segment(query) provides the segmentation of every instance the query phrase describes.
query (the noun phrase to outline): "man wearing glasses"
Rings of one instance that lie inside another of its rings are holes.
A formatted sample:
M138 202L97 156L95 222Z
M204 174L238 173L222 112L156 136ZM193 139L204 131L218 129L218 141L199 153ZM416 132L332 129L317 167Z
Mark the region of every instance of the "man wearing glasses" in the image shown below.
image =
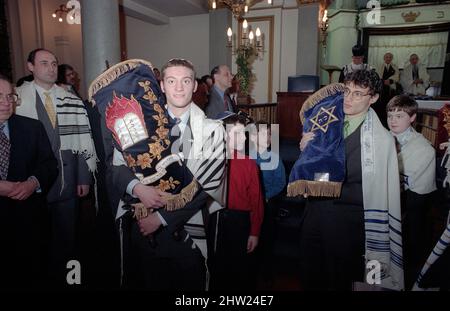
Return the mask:
M306 205L304 220L301 230L301 282L305 289L351 290L353 282L362 282L396 290L403 290L402 244L400 216L400 197L398 164L394 140L389 133L382 125L374 110L369 107L378 100L382 83L377 73L372 70L359 70L346 75L344 80L343 109L345 115L343 124L342 141L345 147L345 176L339 198L334 199L308 198ZM304 133L300 146L302 151L315 136L313 132ZM377 269L369 272L373 266Z
M0 218L0 245L2 245L2 256L0 256L0 274L2 279L0 287L11 289L27 288L34 289L45 287L46 256L46 250L45 246L48 242L49 218L47 211L46 196L58 173L57 162L53 154L48 137L42 124L38 121L13 114L13 106L17 103L18 95L14 94L11 84L7 78L0 74Z

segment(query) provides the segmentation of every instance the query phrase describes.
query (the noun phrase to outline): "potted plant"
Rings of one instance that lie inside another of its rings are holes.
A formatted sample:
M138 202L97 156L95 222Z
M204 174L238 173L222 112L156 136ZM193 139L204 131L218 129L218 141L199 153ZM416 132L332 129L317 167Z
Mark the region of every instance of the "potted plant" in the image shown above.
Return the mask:
M239 81L240 87L239 97L238 102L242 103L251 104L251 98L249 93L250 89L251 83L253 76L251 69L251 58L253 54L253 47L240 47L236 52L236 64L238 68L237 77Z

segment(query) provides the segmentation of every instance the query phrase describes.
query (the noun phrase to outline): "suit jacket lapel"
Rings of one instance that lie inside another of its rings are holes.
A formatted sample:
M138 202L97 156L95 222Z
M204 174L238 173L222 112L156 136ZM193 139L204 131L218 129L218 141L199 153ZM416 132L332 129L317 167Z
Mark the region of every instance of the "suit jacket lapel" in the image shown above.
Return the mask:
M17 123L16 116L12 115L8 121L9 133L9 138L11 147L10 148L10 156L8 174L8 178L13 178L18 175L15 169L19 167L17 161L17 160L25 155L26 152L24 146L25 146L25 142L20 143L21 134L21 130Z

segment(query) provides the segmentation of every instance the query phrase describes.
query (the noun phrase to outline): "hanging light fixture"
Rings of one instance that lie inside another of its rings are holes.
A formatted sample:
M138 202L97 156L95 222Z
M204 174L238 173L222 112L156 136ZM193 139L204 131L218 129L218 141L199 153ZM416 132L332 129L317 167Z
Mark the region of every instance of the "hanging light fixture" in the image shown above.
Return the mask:
M244 19L242 23L242 27L241 36L238 41L239 41L235 46L233 43L233 32L230 26L227 30L227 47L232 49L233 54L244 54L245 56L249 56L253 54L258 57L261 52L263 52L262 35L261 31L259 27L256 28L256 31L254 31L250 28L246 19Z
M253 54L258 57L262 51L263 53L263 43L261 31L259 27L254 31L250 28L246 19L242 19L244 14L248 13L250 7L259 2L264 0L216 0L211 2L210 2L212 9L216 9L218 5L222 7L226 7L232 11L234 17L240 22L242 21L242 28L241 35L236 44L233 41L233 32L230 26L227 30L227 47L231 49L233 54L242 54L249 56ZM272 1L268 0L267 3L272 5Z
M55 10L52 14L53 19L54 18L58 18L58 21L62 23L63 19L64 15L68 24L81 24L81 6L79 1L77 0L70 0L66 3L68 4L63 4L59 5L59 8Z
M208 2L210 3L210 7L214 10L218 7L218 5L222 7L226 7L231 10L235 18L240 19L244 14L248 13L249 8L256 4L257 3L264 1L262 0L213 0ZM267 2L270 6L272 4L272 0L267 0Z

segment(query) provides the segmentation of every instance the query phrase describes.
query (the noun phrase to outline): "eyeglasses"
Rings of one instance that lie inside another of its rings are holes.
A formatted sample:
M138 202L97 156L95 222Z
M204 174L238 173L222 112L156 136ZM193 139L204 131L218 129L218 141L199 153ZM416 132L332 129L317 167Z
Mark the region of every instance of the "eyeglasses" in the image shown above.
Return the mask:
M368 93L365 94L359 91L356 91L352 93L350 89L349 88L345 88L343 94L344 92L344 96L347 97L351 95L351 99L357 101L359 101L363 99L363 97L368 96L372 96L372 94Z
M1 100L5 100L10 103L16 103L18 100L18 95L13 93L14 94L9 94L3 95L5 94L0 94L0 98Z

